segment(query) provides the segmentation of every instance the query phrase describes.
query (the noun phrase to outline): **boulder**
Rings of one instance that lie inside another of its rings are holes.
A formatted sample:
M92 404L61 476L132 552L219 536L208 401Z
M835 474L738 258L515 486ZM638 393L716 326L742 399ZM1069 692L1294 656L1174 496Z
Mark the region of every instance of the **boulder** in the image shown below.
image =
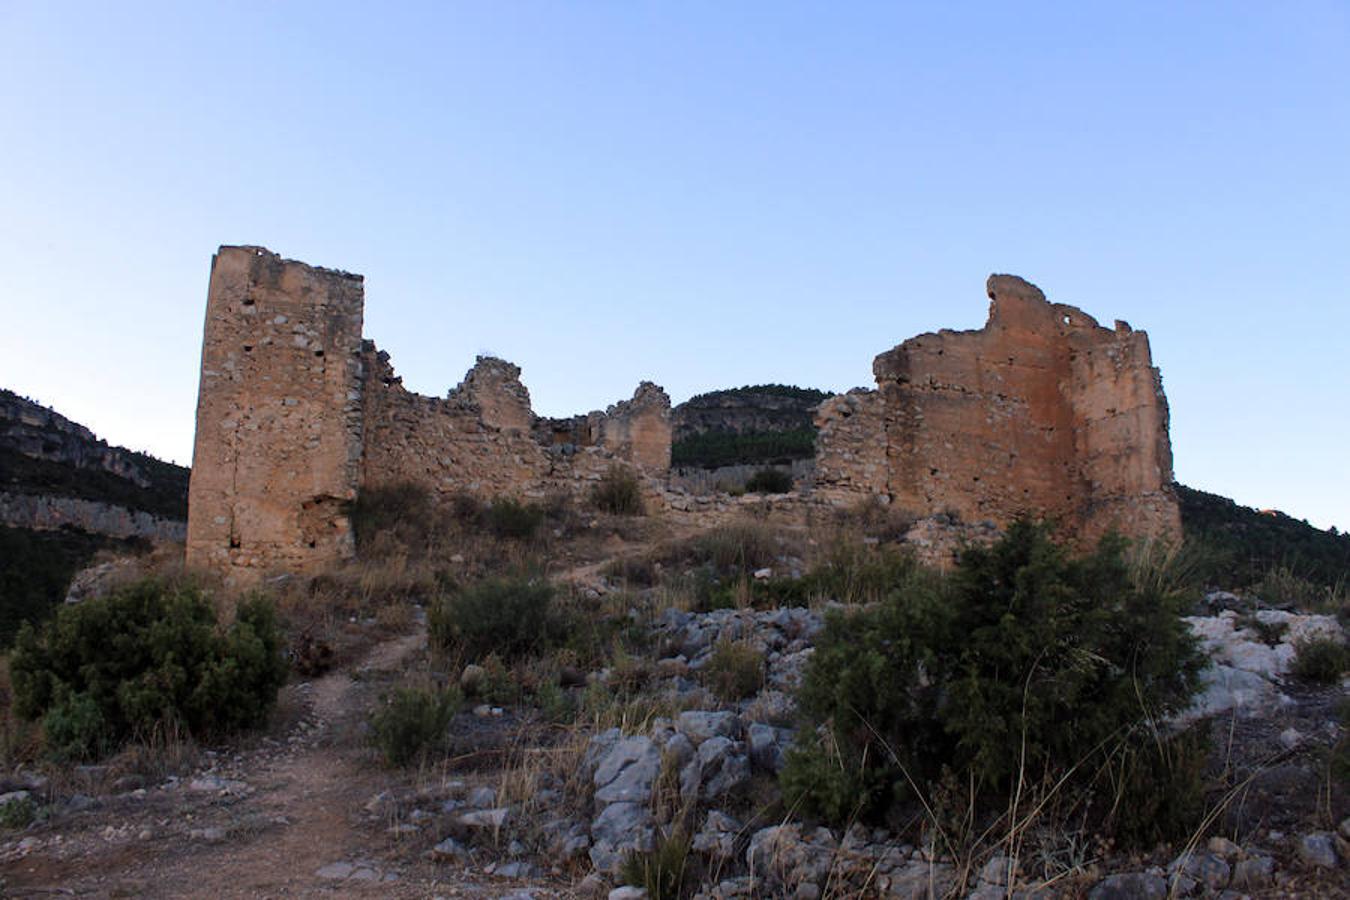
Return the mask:
M650 800L653 786L661 768L661 751L650 738L643 736L633 736L618 741L600 761L593 777L596 788L595 798L598 803L632 802L645 803Z

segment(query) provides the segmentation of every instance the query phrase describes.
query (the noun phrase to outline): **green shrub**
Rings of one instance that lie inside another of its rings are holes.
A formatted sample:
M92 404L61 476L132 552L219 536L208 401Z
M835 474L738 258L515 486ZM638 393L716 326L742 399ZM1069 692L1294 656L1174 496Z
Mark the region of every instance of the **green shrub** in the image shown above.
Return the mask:
M133 736L150 734L162 724L177 723L196 736L210 736L263 723L286 676L282 636L271 605L260 597L241 603L229 628L220 628L212 608L197 586L147 580L123 588L102 599L63 608L40 634L27 627L21 631L10 663L16 713L29 721L42 718L52 750L58 755L82 759L115 748Z
M765 683L765 662L763 654L747 642L719 641L701 672L704 681L717 697L725 701L735 701L754 696Z
M522 503L511 498L497 498L485 513L486 526L496 537L519 540L526 540L535 536L544 518L544 511L536 505Z
M1248 630L1260 642L1271 646L1275 646L1281 643L1288 629L1288 621L1264 621L1253 615L1249 614L1240 617L1236 623L1238 628Z
M772 531L762 525L746 522L717 526L699 535L683 548L684 561L709 564L718 575L746 576L761 568L769 566L777 560L780 550Z
M1111 809L1106 815L1109 830L1120 844L1129 848L1148 849L1162 843L1179 841L1192 834L1205 813L1205 769L1211 745L1208 724L1199 724L1179 734L1123 743L1107 767L1114 789Z
M432 603L428 615L429 634L432 645L440 650L457 650L471 660L495 653L504 658L518 657L550 646L558 637L559 628L552 607L554 588L546 581L517 576L488 579L469 586L452 590Z
M839 539L830 544L821 558L804 577L801 589L813 596L824 597L842 603L871 603L897 592L905 592L911 589L922 591L928 589L917 582L932 581L933 573L919 566L911 552L891 546Z
M0 805L0 828L13 829L19 829L26 828L37 816L37 806L30 797L24 796L23 797L13 798Z
M1339 730L1340 736L1334 744L1326 750L1325 765L1329 782L1334 785L1350 784L1350 697L1343 697L1338 702L1335 709L1336 718L1340 726Z
M804 427L789 430L740 433L725 431L708 431L679 439L672 444L672 466L717 469L722 466L785 463L800 459L810 459L814 456L815 428Z
M481 660L482 675L472 687L470 692L477 701L496 706L506 706L518 704L524 696L523 686L518 682L515 672L505 664L497 654L490 654Z
M929 790L948 773L982 791L1004 792L1020 775L1043 776L1065 773L1131 739L1145 721L1181 710L1193 692L1200 658L1180 618L1182 597L1133 580L1119 539L1107 538L1093 554L1074 559L1051 541L1047 527L1018 520L997 545L965 550L954 573L944 580L908 579L879 605L847 615L833 613L819 638L798 700L805 715L825 731L825 739L806 743L790 756L784 781L790 799L832 819L844 811L877 818L914 786ZM813 780L831 763L842 773L831 781Z
M745 486L746 491L755 493L768 494L781 494L791 492L794 486L792 475L780 469L770 468L764 468L755 472L748 480Z
M1291 608L1308 611L1334 610L1336 604L1343 601L1344 583L1320 584L1302 576L1287 566L1275 566L1265 572L1260 581L1253 586L1252 590L1267 606Z
M440 527L440 515L429 490L420 484L409 482L402 482L387 485L363 488L355 500L349 504L347 510L358 552L369 553L383 547L400 547L407 550L423 551Z
M37 626L49 618L64 600L75 574L90 564L98 551L105 549L118 554L140 553L148 549L148 542L133 540L119 540L66 528L54 531L40 531L0 526L0 647L8 647L25 621ZM0 458L0 473L5 470Z
M1261 511L1237 505L1231 499L1176 485L1186 539L1207 548L1209 565L1204 574L1209 583L1232 588L1262 583L1266 592L1258 594L1269 602L1290 602L1308 609L1349 614L1346 572L1350 570L1350 534L1324 531L1276 511ZM1320 594L1294 582L1299 581L1325 590Z
M457 691L449 690L444 691L410 688L397 688L392 695L385 698L382 706L372 715L370 720L372 741L390 765L402 766L425 758L429 752L444 746L450 721L461 706L462 700Z
M644 515L644 506L639 479L627 466L616 464L611 466L592 493L592 503L599 511L620 515Z
M556 683L547 682L539 685L531 695L530 700L539 710L541 716L546 721L558 724L564 724L575 720L577 705L573 698Z
M1350 648L1340 642L1330 638L1317 638L1301 642L1295 648L1296 655L1292 665L1291 671L1294 676L1305 681L1324 684L1337 683L1345 672L1350 671Z
M690 856L691 842L678 827L670 834L659 838L653 851L646 853L630 853L621 865L620 879L624 884L646 889L649 900L678 900L687 894L686 888L693 888L699 880L690 871Z

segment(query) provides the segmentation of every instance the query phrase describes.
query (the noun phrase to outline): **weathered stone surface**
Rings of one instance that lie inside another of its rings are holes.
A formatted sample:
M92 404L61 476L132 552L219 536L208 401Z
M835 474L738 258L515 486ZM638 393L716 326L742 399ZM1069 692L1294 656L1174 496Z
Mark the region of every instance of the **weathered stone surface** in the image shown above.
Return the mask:
M1167 885L1162 877L1148 873L1126 873L1111 875L1099 882L1088 894L1089 900L1161 900L1168 895Z
M353 551L350 527L341 507L356 495L361 453L360 359L363 298L362 277L287 261L259 247L222 247L213 260L207 306L189 506L187 564L253 580L271 568L310 572Z
M488 427L504 431L528 433L534 424L529 392L519 379L521 369L517 366L497 357L479 356L461 384L450 392L449 399L475 411L480 421Z
M653 785L661 769L661 750L646 736L632 736L619 741L600 761L594 776L596 788L595 799L601 803L628 802L645 803L650 800Z
M133 537L169 541L182 541L187 533L184 522L117 505L75 498L0 492L0 525L41 530L55 530L68 527L119 538Z
M665 472L670 466L672 437L671 410L669 397L662 388L651 382L640 383L632 398L609 407L601 422L599 444L619 457L630 461L646 470Z
M1273 858L1266 856L1254 856L1237 862L1234 866L1230 884L1233 888L1245 890L1266 888L1273 884L1275 872L1275 864Z
M1023 511L1049 515L1090 539L1113 527L1134 536L1179 536L1181 519L1173 490L1167 406L1158 372L1152 365L1147 336L1118 321L1112 331L1074 307L1049 303L1037 287L1013 276L995 275L986 284L991 303L989 321L982 330L920 335L877 357L873 368L878 390L853 392L821 403L818 413L816 490L836 503L876 494L912 512L954 511L966 520L1006 522Z
M702 827L692 840L692 848L696 851L708 854L718 861L726 861L734 857L737 843L743 826L739 821L726 813L718 810L710 810L707 815Z
M1303 862L1311 866L1326 868L1336 868L1338 864L1338 858L1334 842L1331 834L1324 832L1316 832L1304 835L1299 840L1297 846L1298 855Z
M594 820L591 827L592 844L589 853L593 865L600 871L609 873L617 870L625 856L632 851L647 852L653 848L654 836L651 815L645 805L631 802L618 802L607 805Z
M692 742L697 745L715 736L730 737L735 735L739 729L738 721L735 713L724 711L687 710L680 713L677 719L677 729Z
M680 775L681 797L689 803L698 800L714 801L732 794L748 782L750 775L750 765L743 743L718 735L704 740L698 747L697 753L682 769Z

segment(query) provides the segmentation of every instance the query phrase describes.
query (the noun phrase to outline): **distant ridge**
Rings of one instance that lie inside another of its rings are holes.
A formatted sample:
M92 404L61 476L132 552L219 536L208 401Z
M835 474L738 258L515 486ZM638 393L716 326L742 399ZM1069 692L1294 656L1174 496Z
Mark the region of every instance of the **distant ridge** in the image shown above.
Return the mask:
M185 526L189 470L145 454L109 445L84 426L74 422L50 408L5 389L0 389L0 647L8 644L21 623L41 621L65 596L74 574L86 566L101 549L125 554L146 548L149 540L181 540Z

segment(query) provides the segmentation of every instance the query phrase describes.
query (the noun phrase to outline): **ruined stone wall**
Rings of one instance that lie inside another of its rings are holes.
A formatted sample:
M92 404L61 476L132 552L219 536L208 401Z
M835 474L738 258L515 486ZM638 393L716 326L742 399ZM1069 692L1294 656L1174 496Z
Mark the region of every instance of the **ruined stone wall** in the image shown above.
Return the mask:
M341 506L356 495L361 455L360 353L363 304L362 277L288 261L259 247L222 247L213 260L208 294L189 506L187 561L190 567L208 568L250 579L268 570L309 571L351 553L351 534Z
M884 436L884 411L880 395L875 391L857 389L825 400L817 408L815 419L817 433L814 477L816 495L843 504L871 495L885 495L887 491L887 457Z
M223 247L214 259L208 297L187 540L189 566L216 570L236 581L253 581L267 571L312 572L353 554L352 537L344 506L364 487L413 481L444 497L465 492L488 500L499 497L539 498L553 492L585 493L616 463L629 465L648 478L648 499L659 496L653 479L663 477L670 463L670 400L662 389L644 381L631 400L574 419L542 420L535 416L517 366L499 359L481 356L462 382L441 399L407 391L386 355L362 337L363 293L361 276L310 267L254 247Z
M665 391L652 382L641 382L632 399L612 405L599 420L599 434L598 445L618 457L628 461L647 471L663 472L669 469L671 459L672 425L670 401Z
M413 481L443 495L468 493L484 497L540 498L552 492L583 493L617 461L649 474L661 475L669 468L670 402L664 391L651 383L640 385L634 399L613 406L606 412L560 420L536 418L530 409L528 392L518 379L519 368L497 359L481 356L462 383L443 400L406 391L387 357L368 344L365 356L364 410L365 442L361 481L363 486Z
M388 355L367 347L364 391L365 451L362 462L362 485L377 485L414 481L440 494L468 493L485 496L533 494L539 492L551 464L545 448L520 426L520 412L515 403L519 383L500 378L499 360L480 360L461 386L444 399L424 396L408 391L393 371Z
M990 317L983 330L920 335L877 357L873 367L879 390L827 401L818 417L818 490L837 502L874 492L905 508L923 512L950 510L971 521L990 520L1004 524L1022 511L1051 516L1089 538L1115 526L1133 535L1179 535L1179 512L1173 494L1167 406L1157 371L1152 365L1146 334L1121 323L1112 331L1073 307L1048 303L1036 287L1014 276L994 276L989 279Z

